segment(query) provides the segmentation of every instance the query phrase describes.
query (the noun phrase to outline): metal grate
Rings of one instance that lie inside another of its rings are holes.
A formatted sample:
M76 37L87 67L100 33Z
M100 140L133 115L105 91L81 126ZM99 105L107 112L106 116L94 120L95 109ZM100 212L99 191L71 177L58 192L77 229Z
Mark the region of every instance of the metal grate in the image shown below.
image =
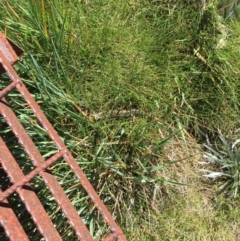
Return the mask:
M35 167L31 172L24 176L24 174L0 136L0 164L9 177L12 184L9 188L4 191L0 191L0 224L4 229L6 234L11 241L25 241L29 240L17 218L6 200L12 193L17 192L22 201L25 205L39 231L46 241L57 241L62 239L45 211L36 194L31 189L29 181L39 174L54 197L57 203L64 213L75 232L79 240L86 241L93 241L93 238L57 180L52 174L46 171L48 167L61 158L63 158L77 177L82 186L90 197L95 206L111 229L111 234L103 239L105 241L119 240L120 241L127 241L122 231L115 221L75 160L38 105L30 94L12 66L18 59L18 57L23 51L4 35L0 32L0 73L6 72L12 82L0 91L0 114L2 115ZM4 97L13 89L17 89L29 106L58 149L58 152L48 159L44 160L34 143L22 125Z

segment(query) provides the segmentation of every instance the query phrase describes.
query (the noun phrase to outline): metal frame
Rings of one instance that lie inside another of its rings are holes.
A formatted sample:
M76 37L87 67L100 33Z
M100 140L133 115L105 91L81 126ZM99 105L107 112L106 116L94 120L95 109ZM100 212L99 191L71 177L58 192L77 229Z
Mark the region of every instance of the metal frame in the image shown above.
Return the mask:
M37 175L40 175L54 197L57 203L64 213L79 239L83 241L94 241L89 231L66 195L55 177L50 173L46 171L48 167L61 158L63 158L77 177L82 186L90 197L95 206L101 214L111 230L111 234L104 238L104 241L110 241L114 240L127 241L125 236L96 192L75 160L36 102L30 94L24 84L19 77L12 66L18 59L18 57L23 51L3 34L0 31L0 73L6 72L12 82L0 91L0 114L2 115L35 167L35 169L26 175L23 174L19 166L0 136L0 164L9 177L12 184L8 189L2 192L0 189L0 224L4 229L11 241L25 241L29 240L12 210L9 207L7 199L12 193L17 192L40 232L46 241L58 241L62 240L35 193L31 191L31 187L29 181ZM4 97L13 89L17 89L29 106L58 149L57 153L47 160L44 160L34 143L22 125Z

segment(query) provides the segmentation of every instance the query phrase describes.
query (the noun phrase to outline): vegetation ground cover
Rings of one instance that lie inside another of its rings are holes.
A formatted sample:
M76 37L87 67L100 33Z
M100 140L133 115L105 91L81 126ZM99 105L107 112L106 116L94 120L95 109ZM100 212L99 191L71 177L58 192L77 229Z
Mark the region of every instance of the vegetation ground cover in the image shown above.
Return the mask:
M16 68L29 89L74 155L91 182L126 233L129 240L233 240L239 238L239 219L238 196L233 200L224 196L216 197L217 186L202 176L198 169L205 167L207 163L203 156L204 150L200 144L206 142L206 134L212 143L217 143L218 131L220 128L227 139L238 140L239 110L239 23L230 19L220 19L216 1L206 1L205 4L194 1L151 1L147 0L123 1L79 1L57 0L51 1L17 0L5 0L0 3L0 29L26 50ZM61 163L57 163L51 170L57 177L97 241L108 231L90 205L88 199L67 167ZM46 134L17 93L13 92L9 96L9 101L41 152L46 158L56 151ZM76 240L73 230L68 226L64 217L39 178L35 178L32 184L64 240ZM26 173L33 167L5 124L4 120L0 119L1 135ZM10 200L25 228L32 240L39 240L39 234L22 204L13 196ZM1 187L6 188L9 184L3 172ZM4 86L9 79L3 74L0 85Z

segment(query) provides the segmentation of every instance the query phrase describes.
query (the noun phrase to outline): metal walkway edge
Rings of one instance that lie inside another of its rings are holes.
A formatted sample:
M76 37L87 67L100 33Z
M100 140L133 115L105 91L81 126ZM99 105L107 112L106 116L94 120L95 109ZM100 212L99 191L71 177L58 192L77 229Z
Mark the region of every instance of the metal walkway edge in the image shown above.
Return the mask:
M12 66L18 59L18 57L23 51L3 34L0 31L0 73L6 72L12 82L0 91L0 114L2 115L35 167L36 168L26 175L24 175L2 138L0 136L0 164L9 177L12 184L6 191L0 191L0 224L4 229L6 234L11 241L25 241L29 240L17 218L7 202L7 198L16 191L25 205L39 231L46 241L58 241L62 240L35 193L31 189L29 181L39 174L54 197L57 203L64 213L75 232L79 240L86 241L95 241L90 233L55 177L50 173L45 170L62 157L77 177L79 181L106 222L111 230L111 234L103 239L105 241L111 241L115 240L124 241L128 241L123 233L79 166L65 145L23 83ZM14 89L17 89L29 106L58 149L58 152L48 159L44 160L34 143L22 125L4 97Z

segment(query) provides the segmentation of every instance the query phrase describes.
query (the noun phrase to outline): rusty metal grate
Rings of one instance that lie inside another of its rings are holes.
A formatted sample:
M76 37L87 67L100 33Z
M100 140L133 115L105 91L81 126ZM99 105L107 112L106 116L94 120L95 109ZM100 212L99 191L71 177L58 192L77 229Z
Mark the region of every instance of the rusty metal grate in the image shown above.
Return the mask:
M0 191L0 224L4 229L6 234L11 241L25 241L29 240L17 218L8 203L7 199L12 193L17 192L22 201L25 205L39 231L46 241L57 241L62 239L45 211L36 194L31 189L29 181L37 175L40 175L54 197L57 203L64 213L67 218L69 223L74 230L79 240L86 241L92 241L94 240L90 233L55 177L50 173L46 171L48 167L62 157L77 177L82 186L85 190L97 209L111 229L111 234L104 238L104 241L110 241L114 240L127 241L121 229L116 223L104 204L67 148L52 126L19 77L12 66L18 59L18 57L23 51L4 35L0 31L0 73L6 72L12 82L0 91L0 114L2 115L35 167L30 173L24 175L21 169L0 136L0 162L1 166L7 174L12 184L9 188L4 191ZM29 106L58 149L58 152L48 159L44 160L34 143L24 128L4 97L14 89L17 89Z

